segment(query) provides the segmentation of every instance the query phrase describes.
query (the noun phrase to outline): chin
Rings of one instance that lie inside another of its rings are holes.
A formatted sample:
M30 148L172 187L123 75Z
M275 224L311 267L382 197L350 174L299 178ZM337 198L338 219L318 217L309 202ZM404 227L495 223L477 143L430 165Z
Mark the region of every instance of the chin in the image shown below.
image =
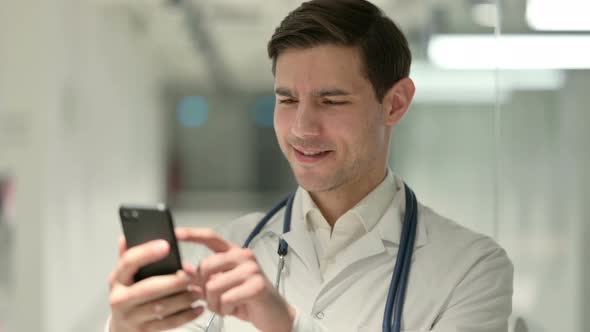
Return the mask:
M331 183L329 176L322 175L308 170L306 171L300 171L295 171L295 177L299 186L300 186L309 192L319 192L328 191L332 187L330 181Z

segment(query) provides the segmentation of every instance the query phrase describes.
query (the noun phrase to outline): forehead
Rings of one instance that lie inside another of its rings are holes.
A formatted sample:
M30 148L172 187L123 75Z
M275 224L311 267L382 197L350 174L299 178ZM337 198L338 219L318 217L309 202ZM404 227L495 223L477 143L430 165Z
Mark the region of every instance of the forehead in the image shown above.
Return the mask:
M310 90L327 87L339 87L355 91L365 89L370 83L366 77L359 49L357 47L353 47L334 45L322 45L309 48L294 48L283 51L278 57L276 62L275 83L275 87L287 87L298 90Z

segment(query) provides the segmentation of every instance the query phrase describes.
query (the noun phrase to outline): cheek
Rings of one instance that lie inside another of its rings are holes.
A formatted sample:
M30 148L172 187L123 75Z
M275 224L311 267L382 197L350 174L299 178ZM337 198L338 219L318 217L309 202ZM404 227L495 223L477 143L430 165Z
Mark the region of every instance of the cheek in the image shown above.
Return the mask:
M343 116L337 119L331 119L329 128L336 134L335 136L339 137L349 145L357 145L363 141L367 131L366 125L367 127L366 118L361 117L355 114L353 115Z
M278 137L282 137L287 126L287 120L284 115L283 112L277 111L275 110L273 117L274 128L276 133Z
M356 155L368 154L372 154L375 148L378 134L376 131L378 129L373 120L368 118L366 113L364 115L348 119L338 127L339 135L346 143L350 152Z
M273 120L274 124L275 135L276 135L278 141L281 146L284 144L284 141L289 132L290 128L290 122L289 118L285 112L275 111Z

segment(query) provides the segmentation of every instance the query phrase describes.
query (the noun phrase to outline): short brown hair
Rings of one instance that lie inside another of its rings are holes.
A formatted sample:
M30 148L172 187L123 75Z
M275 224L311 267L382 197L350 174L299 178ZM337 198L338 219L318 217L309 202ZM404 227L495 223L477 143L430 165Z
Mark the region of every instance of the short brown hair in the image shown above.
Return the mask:
M411 55L406 37L392 20L385 15L379 8L365 0L313 0L304 3L299 7L287 15L276 29L267 47L269 57L272 61L272 71L275 75L277 57L285 50L291 48L309 48L324 44L332 44L358 47L361 52L366 74L373 87L377 100L382 101L384 96L391 87L401 79L409 76L411 61Z

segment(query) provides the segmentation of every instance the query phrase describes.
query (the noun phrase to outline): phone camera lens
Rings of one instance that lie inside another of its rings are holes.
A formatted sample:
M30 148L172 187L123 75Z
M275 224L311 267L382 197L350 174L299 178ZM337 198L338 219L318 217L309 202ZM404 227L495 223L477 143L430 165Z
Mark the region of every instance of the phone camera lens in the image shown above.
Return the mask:
M138 218L139 214L139 212L137 210L133 210L131 213L132 218L136 218L134 219Z

